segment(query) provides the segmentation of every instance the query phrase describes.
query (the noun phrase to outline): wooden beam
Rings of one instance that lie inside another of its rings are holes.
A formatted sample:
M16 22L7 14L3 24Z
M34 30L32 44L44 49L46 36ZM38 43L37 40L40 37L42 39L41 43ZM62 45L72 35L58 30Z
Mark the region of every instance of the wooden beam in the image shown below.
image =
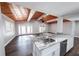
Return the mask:
M57 18L57 16L49 15L46 16L42 18L45 22L46 21L52 20Z
M46 23L50 24L55 23L57 23L57 20L52 21L51 19L50 21L46 21ZM70 20L64 19L63 22L72 22Z
M36 11L32 17L31 19L34 20L36 20L43 15L44 15L44 13L39 11Z

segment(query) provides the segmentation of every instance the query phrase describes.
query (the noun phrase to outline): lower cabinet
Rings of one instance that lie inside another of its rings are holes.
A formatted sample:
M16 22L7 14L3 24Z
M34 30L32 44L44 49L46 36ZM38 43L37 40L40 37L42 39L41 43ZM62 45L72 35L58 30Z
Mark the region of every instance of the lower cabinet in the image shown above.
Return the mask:
M74 43L74 37L69 37L68 41L67 42L67 48L66 52L68 52L72 47L73 49Z
M50 46L49 47L45 49L40 51L40 56L59 56L60 54L60 43L57 43L57 44Z
M60 56L60 43L56 43L58 44L52 45L42 50L39 50L34 43L33 48L33 56Z
M66 53L67 52L73 47L74 39L72 37L69 41L69 39L65 39L65 40L61 42L47 47L47 48L40 50L38 50L40 49L35 46L37 45L33 45L33 55L36 56L64 56Z
M33 56L40 56L41 52L40 51L36 46L37 45L33 44L33 54L32 52Z
M56 50L51 50L53 51L49 53L44 55L45 56L59 56L59 48L54 49Z

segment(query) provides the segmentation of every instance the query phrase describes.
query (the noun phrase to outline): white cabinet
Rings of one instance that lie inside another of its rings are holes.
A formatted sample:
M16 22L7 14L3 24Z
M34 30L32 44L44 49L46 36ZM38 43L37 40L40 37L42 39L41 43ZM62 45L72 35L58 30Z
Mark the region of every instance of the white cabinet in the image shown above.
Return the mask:
M74 45L74 38L73 37L69 37L67 43L67 51L65 52L68 52Z
M46 52L46 54L42 54L42 56L59 56L59 48L55 49L53 51L53 48L51 52L48 52L50 51Z
M52 45L42 50L39 50L34 44L33 49L33 55L36 56L59 56L60 54L60 43L56 43L58 44Z
M45 49L41 51L41 55L43 55L46 56L44 55L51 56L49 55L53 56L56 55L56 56L60 54L60 43L57 44L53 45L52 45Z
M40 56L40 52L38 48L37 48L35 44L33 44L33 54L32 52L33 56Z
M61 50L57 47L56 49L52 49L50 53L49 50L47 54L44 54L44 56L59 56L60 55L60 51L58 50Z
M0 44L0 56L5 56L5 50L4 46L1 46Z

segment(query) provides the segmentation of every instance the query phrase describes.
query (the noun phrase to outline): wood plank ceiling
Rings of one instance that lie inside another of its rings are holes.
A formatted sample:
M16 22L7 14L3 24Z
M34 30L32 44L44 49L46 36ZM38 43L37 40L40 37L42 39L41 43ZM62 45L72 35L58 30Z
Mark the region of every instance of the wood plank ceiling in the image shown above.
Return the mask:
M11 4L7 3L3 2L5 3L1 3L1 12L5 15L14 20L16 19L11 11L9 5Z
M36 11L32 17L31 19L35 20L36 19L37 19L43 15L45 14L45 13L37 11Z
M53 23L54 21L58 21L55 19L59 17L51 15L50 15L46 15L48 16L42 17L42 20L46 23L51 23L49 22Z
M14 6L18 8L14 8L13 5L11 3L5 3L5 2L1 3L1 11L2 13L10 18L13 20L18 22L18 21L21 21L22 22L22 21L27 21L31 10L32 10L28 8L22 8L23 9L23 11L20 10L21 7L17 7L17 5ZM39 11L35 11L35 13L33 15L31 19L31 21L36 21L36 20L41 17L41 19L40 20L43 21L43 22L48 23L48 24L55 23L57 22L56 18L58 18L57 16L54 16L54 15L46 15L46 16L43 16L43 15L45 15L45 13ZM16 15L17 14L16 12L18 12L18 11L22 13L24 11L26 12L24 14L22 14L20 16L19 15ZM65 19L64 22L67 22L68 20ZM15 10L15 11L12 11L12 10ZM16 9L18 9L17 11ZM26 14L25 16L24 14ZM43 17L41 17L42 15ZM16 14L15 14L16 13ZM50 21L50 22L49 22Z
M30 12L30 9L27 8L24 8L25 12L26 12L27 16L22 15L22 16L19 17L19 16L16 15L12 11L12 9L15 9L12 7L12 4L9 3L5 3L5 2L1 3L1 11L5 15L12 19L12 20L14 20L14 21L26 21L29 15ZM20 12L23 12L19 10ZM17 11L14 11L16 13ZM13 8L11 9L11 8ZM18 17L16 18L16 17Z

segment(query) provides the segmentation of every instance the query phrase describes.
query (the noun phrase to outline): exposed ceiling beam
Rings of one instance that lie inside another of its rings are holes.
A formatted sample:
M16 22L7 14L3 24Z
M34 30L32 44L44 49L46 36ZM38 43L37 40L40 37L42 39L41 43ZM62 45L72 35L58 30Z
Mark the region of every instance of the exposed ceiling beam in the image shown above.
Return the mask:
M34 15L33 15L31 19L35 20L34 19L36 20L40 17L45 14L45 13L38 11L36 11Z
M55 19L51 20L45 22L49 24L56 23L57 23L57 20ZM70 20L66 19L64 19L63 22L72 22Z
M44 14L37 19L37 20L41 20L43 17L47 16L47 14Z
M39 11L30 10L30 9L17 6L13 4L7 3L2 3L1 7L2 5L1 10L2 8L2 13L14 20L17 21L29 21L27 22L34 20L41 20L45 22L46 23L53 23L57 22L56 18L59 18L57 16L49 15ZM64 22L67 22L69 20L64 20ZM18 12L18 13L17 14L17 12Z
M55 18L59 18L57 16L49 15L46 16L42 18L44 22L56 21L55 20L57 19Z
M52 19L45 22L49 23L47 22L51 22L58 21L56 19Z
M46 21L57 18L56 16L50 15L46 15L48 16L42 18Z
M30 12L27 20L28 22L32 20L31 19L35 12L36 11L32 10Z

